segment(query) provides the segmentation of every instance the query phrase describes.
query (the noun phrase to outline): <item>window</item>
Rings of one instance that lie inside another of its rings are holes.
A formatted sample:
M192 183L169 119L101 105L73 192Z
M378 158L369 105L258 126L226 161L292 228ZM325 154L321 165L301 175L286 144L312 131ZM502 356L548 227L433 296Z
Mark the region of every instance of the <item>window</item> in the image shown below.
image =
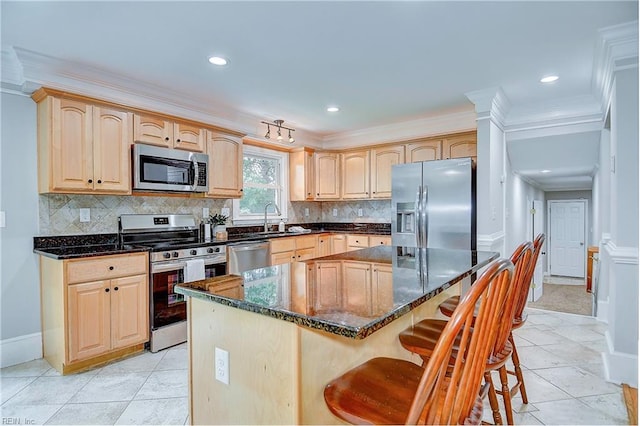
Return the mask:
M243 198L233 200L233 223L263 223L265 207L268 203L275 204L280 210L281 214L277 214L277 210L272 206L268 206L267 215L269 222L287 219L288 189L288 154L281 152L245 145L243 157Z

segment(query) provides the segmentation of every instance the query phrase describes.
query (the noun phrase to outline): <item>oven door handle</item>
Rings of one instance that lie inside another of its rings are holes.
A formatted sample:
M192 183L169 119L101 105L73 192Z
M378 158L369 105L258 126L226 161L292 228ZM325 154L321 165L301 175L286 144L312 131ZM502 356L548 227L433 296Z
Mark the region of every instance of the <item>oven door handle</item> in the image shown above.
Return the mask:
M169 271L174 270L181 270L185 268L186 264L185 262L171 262L173 263L151 265L151 273L157 273Z

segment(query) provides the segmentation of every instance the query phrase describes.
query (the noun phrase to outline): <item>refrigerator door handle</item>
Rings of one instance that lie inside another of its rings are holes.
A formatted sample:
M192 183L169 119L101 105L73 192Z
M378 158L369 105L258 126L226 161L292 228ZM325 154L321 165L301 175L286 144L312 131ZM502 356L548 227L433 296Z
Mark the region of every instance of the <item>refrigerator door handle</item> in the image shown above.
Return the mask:
M427 248L428 246L428 209L427 211L428 205L428 186L424 184L421 199L422 206L421 207L421 227L420 227L422 235L422 247Z
M422 187L421 185L417 187L415 203L415 212L414 216L416 241L416 246L421 248L421 239L422 235L421 230L422 201L421 197L422 193Z

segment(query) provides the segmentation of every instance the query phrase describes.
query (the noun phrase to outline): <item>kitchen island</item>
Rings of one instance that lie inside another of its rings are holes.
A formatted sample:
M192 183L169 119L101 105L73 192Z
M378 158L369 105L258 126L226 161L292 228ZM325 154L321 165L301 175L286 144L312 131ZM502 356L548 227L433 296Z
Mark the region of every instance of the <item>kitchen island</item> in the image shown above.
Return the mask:
M186 296L188 313L190 419L193 424L335 424L341 422L329 412L324 403L323 388L329 381L361 363L376 356L387 356L421 362L400 346L397 336L403 329L424 318L435 316L438 304L449 296L460 293L460 283L498 257L498 253L437 249L417 249L382 246L314 259L252 270L237 276L223 276L176 286L175 291ZM228 369L225 373L224 356L220 349L228 354ZM227 379L228 385L216 379L216 373Z

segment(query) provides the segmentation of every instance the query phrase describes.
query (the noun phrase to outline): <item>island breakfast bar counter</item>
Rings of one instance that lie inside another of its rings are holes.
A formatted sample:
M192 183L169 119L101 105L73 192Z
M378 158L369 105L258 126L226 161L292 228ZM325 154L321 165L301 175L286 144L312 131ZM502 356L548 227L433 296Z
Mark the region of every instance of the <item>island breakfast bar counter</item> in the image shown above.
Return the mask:
M189 364L189 409L191 424L342 424L327 410L323 397L324 386L335 377L373 357L386 356L405 359L420 363L419 358L410 354L399 345L398 334L413 323L436 315L438 304L452 295L460 294L460 283L498 257L499 253L436 249L421 249L382 246L248 271L239 276L230 275L176 285L175 290L187 299ZM228 354L228 385L216 379L216 348Z

